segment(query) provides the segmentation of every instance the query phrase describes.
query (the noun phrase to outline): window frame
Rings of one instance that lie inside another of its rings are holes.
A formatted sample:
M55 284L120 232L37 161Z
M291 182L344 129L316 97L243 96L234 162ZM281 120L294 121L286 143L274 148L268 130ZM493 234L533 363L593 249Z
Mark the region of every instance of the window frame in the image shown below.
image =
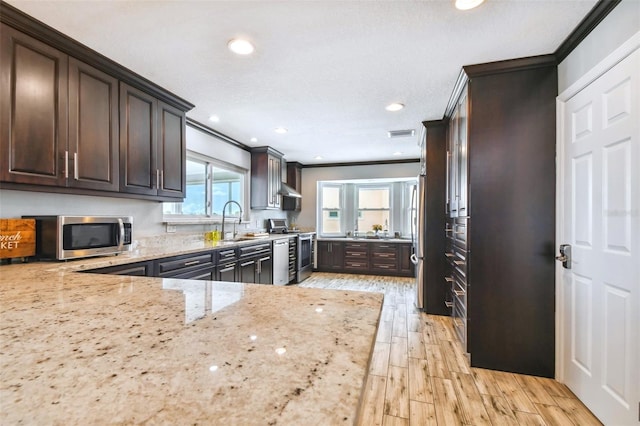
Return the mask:
M249 221L249 190L249 171L243 168L196 152L187 150L186 159L205 164L205 213L201 215L174 213L165 213L163 208L163 221L169 223L183 222L188 223L201 223L220 222L222 219L222 215L213 213L213 193L212 189L213 183L213 168L226 170L240 174L242 176L240 190L241 196L241 200L237 200L242 206L242 217L241 219L244 223ZM162 204L172 204L179 208L182 202L171 202Z
M344 234L343 229L345 229L344 207L345 205L344 193L345 193L343 185L338 183L325 182L321 183L319 182L320 185L318 189L319 215L318 221L321 225L317 228L321 230L325 211L338 211L339 228L339 232L335 233L331 233L323 232L322 235L330 237L333 236L340 236ZM339 205L337 209L333 207L329 208L324 208L324 196L323 190L325 187L332 188L338 188L339 192L338 199Z
M400 238L407 239L411 238L411 222L410 213L411 187L417 183L417 179L413 177L399 177L397 178L367 179L335 180L317 181L316 229L319 237L345 237L348 232L353 232L359 209L358 202L359 188L389 188L389 208L384 210L389 210L389 221L388 226L389 236L393 237L397 231L400 235ZM341 211L340 233L328 233L323 230L323 211L322 188L329 185L342 187L341 200ZM368 229L359 229L358 234L364 237Z

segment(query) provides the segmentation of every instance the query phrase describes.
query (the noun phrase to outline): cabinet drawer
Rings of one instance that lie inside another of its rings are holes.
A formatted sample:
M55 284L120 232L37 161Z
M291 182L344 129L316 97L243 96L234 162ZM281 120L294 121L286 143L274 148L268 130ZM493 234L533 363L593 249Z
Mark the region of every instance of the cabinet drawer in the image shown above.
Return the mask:
M270 253L271 249L271 243L265 243L263 244L258 244L244 247L240 247L238 250L240 259L241 258L255 256L267 253Z
M352 250L350 249L357 250L361 250L368 251L368 244L365 242L346 242L345 245L346 250Z
M162 260L163 259L157 261L157 275L162 277L173 271L177 271L188 268L190 269L201 269L207 267L213 267L215 263L214 258L214 252L208 252L210 253L195 255L189 255L179 256Z
M361 261L355 260L351 260L347 259L345 263L345 269L363 270L368 269L368 262L365 261L367 260L359 260Z
M395 261L397 258L397 253L394 251L374 251L372 254L372 258L376 261L381 261L390 260Z
M462 248L466 250L467 249L468 233L468 218L456 218L453 224L453 228L452 232L453 240L455 245Z
M350 258L355 259L365 259L368 257L368 253L365 251L355 251L350 250L346 251L345 256L348 260Z
M384 261L376 260L376 261L372 262L371 268L372 270L385 271L390 271L397 272L397 266L395 261L388 262Z
M218 250L217 252L218 256L218 260L219 262L223 262L236 259L236 250L234 249L227 249L223 250Z

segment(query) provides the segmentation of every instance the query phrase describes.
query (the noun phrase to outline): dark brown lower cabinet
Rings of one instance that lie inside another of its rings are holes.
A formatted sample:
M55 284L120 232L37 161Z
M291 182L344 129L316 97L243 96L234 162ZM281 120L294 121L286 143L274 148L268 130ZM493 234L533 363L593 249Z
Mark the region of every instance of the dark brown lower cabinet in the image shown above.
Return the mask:
M146 262L141 262L129 264L119 265L101 268L83 271L80 272L95 273L116 275L139 276L153 276L154 272L154 261L144 261Z
M317 240L318 259L316 268L318 271L397 276L414 276L414 270L410 260L411 250L411 243L392 242L381 240L362 240L339 241Z

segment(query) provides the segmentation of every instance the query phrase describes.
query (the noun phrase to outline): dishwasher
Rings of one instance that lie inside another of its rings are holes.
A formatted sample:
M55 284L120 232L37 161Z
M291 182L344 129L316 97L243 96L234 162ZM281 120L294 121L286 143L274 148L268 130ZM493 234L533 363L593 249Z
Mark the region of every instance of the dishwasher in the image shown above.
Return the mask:
M288 238L281 238L283 239L278 239L273 242L273 285L287 285L289 282L289 243Z

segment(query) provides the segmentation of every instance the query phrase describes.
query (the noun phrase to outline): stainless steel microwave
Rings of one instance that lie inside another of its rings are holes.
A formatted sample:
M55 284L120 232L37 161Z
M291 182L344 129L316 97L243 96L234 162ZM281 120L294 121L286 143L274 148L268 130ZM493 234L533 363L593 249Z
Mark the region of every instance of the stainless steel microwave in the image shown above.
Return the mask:
M123 253L131 250L133 217L128 216L22 216L36 220L36 258L64 260Z

